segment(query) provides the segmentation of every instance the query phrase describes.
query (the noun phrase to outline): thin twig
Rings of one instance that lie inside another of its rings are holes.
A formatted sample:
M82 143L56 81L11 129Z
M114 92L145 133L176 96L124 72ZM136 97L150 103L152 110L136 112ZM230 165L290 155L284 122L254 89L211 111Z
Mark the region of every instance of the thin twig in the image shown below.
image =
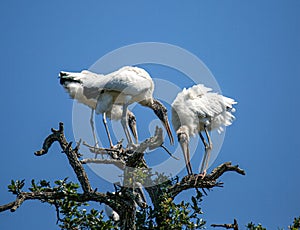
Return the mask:
M181 160L180 159L174 156L166 147L162 144L160 147L164 149L171 157L177 160Z

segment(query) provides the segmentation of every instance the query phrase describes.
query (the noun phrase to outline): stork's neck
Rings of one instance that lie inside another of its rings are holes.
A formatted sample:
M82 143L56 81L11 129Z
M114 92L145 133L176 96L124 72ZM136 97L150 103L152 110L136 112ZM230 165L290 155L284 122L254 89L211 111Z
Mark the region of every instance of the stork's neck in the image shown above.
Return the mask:
M184 134L189 135L189 127L185 125L181 125L183 126L180 126L178 130L176 132L177 136L181 135L179 134Z
M150 99L146 99L139 102L139 104L141 104L143 106L148 107L152 109L154 109L155 106L154 101L152 98L148 98Z

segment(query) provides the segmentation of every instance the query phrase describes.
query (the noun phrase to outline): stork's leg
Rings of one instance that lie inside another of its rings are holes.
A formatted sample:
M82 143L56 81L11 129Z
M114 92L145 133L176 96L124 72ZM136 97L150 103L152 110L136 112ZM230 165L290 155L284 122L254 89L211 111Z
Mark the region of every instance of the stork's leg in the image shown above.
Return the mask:
M127 110L128 105L126 104L123 105L123 110L122 114L121 123L125 133L127 140L129 145L133 145L133 142L130 134L128 129L128 125Z
M187 170L189 175L193 175L191 163L190 165L190 158L189 143L188 138L186 133L179 133L178 136L178 140L181 146L183 153L186 165Z
M93 108L91 112L90 123L91 127L94 141L95 143L95 148L99 148L98 143L98 141L96 135L94 124L94 110Z
M110 148L113 148L113 145L110 133L108 127L106 118L106 114L104 111L103 116L103 121L107 135L109 140L110 146Z
M201 132L199 132L199 135L205 147L205 152L201 166L200 170L200 174L202 174L202 177L205 177L207 168L208 168L208 164L210 156L210 155L212 148L212 142L210 136L208 132L207 127L204 127L204 128L206 135L207 139L209 143L206 142L204 137L203 136Z
M212 143L211 138L208 131L206 126L204 127L206 135L208 141L207 156L205 168L205 173L206 171L207 170L210 157L212 148Z
M206 171L204 171L205 165L207 163L205 163L207 156L207 147L208 145L206 141L201 132L199 132L199 135L201 139L203 144L204 144L205 150L204 156L202 162L200 170L200 174L202 175L202 178L205 177L206 173Z

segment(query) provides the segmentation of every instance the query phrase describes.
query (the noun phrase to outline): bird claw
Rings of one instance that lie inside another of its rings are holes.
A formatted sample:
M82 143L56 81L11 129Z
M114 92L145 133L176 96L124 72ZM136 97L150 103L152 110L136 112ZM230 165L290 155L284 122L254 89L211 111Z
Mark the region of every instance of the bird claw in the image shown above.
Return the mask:
M198 174L194 174L195 180L195 185L194 183L195 187L198 181L198 179L199 177L202 181L204 179L207 173L205 169L203 172Z
M204 179L207 173L207 171L205 170L201 173L197 175L200 177L202 178L200 179Z

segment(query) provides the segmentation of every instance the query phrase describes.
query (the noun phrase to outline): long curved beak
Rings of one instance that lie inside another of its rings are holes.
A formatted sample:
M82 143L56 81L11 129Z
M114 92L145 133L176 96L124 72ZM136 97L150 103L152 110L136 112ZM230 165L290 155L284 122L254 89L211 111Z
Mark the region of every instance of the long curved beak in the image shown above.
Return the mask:
M134 137L136 144L138 144L138 135L137 131L136 122L135 120L130 120L128 124L131 132Z
M170 126L168 121L167 110L163 104L157 100L155 99L153 99L153 103L150 106L148 105L154 112L156 115L160 120L163 124L166 130L170 140L171 145L175 144L174 143L174 139L171 131Z
M170 127L168 120L168 119L169 118L165 117L164 121L162 121L165 128L167 132L171 145L174 145L174 140Z
M192 168L190 162L190 154L188 140L187 135L185 133L182 133L178 134L178 139L182 149L184 157L187 170L189 175L190 175L194 174L192 172Z
M136 142L137 145L138 143L138 135L136 123L136 118L134 114L132 114L134 113L128 110L127 113L128 125L132 134L133 135Z

